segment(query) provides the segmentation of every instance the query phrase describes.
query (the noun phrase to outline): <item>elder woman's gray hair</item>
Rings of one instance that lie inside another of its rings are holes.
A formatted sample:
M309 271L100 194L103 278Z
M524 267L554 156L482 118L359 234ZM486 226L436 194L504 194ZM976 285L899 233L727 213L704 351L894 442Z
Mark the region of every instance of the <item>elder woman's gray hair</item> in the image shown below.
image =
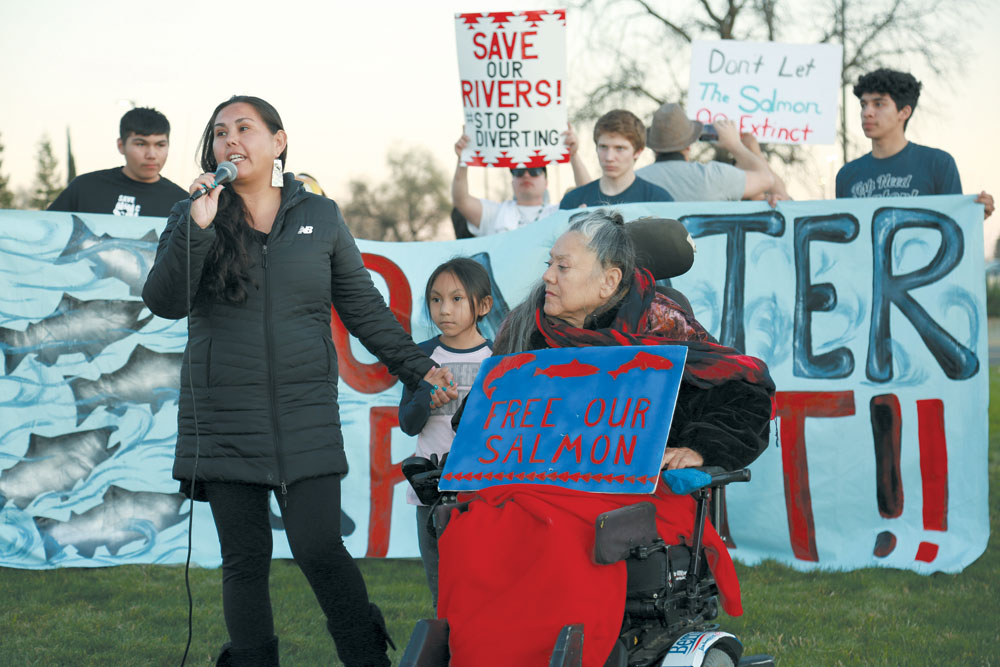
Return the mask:
M567 232L574 231L585 236L588 249L595 253L602 268L618 267L622 273L622 279L616 292L602 308L595 312L593 316L615 305L632 284L635 268L635 250L630 237L625 231L623 218L616 210L598 209L593 211L582 213L572 217ZM535 319L536 310L544 303L545 283L540 280L535 284L527 298L511 310L501 326L496 338L493 351L496 356L531 350L531 336L537 329Z
M609 209L598 209L591 212L582 213L572 217L568 231L580 232L587 240L587 247L595 253L603 269L618 267L622 273L622 284L618 291L624 291L631 283L635 268L635 249L629 235L625 230L623 217L617 211Z

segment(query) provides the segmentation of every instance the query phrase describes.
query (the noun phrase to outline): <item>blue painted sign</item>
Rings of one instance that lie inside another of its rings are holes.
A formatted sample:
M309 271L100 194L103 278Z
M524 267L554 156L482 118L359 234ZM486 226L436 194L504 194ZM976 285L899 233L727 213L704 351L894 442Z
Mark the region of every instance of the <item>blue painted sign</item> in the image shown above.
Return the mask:
M483 363L468 398L460 426L439 485L443 490L468 491L503 484L540 484L601 493L652 493L655 489L687 353L685 346L588 347L538 350L488 359Z

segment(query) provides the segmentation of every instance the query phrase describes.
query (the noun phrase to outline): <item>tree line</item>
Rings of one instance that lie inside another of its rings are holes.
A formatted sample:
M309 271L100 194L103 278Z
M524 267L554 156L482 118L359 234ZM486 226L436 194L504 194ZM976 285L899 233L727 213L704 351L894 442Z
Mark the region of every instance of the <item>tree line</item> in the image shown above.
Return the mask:
M62 191L66 187L58 173L58 167L50 139L44 135L38 144L35 177L30 188L16 192L11 189L9 179L3 169L4 147L0 134L0 209L17 209L40 210L47 208ZM68 163L72 164L72 154Z
M416 147L398 151L391 151L387 156L388 177L381 183L355 178L348 183L349 197L342 207L345 218L353 234L358 238L382 241L419 241L433 238L441 226L447 224L451 208L448 176L437 166L432 152L425 148ZM75 176L75 166L71 148L67 155L67 177L63 179L49 137L44 135L38 144L34 180L30 188L14 191L10 186L10 180L3 167L4 147L0 134L0 209L45 210Z

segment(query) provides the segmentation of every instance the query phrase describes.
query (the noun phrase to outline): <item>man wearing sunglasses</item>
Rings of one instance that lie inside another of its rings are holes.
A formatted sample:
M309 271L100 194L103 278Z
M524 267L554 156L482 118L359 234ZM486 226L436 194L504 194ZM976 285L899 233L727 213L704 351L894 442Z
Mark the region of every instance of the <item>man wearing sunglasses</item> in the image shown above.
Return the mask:
M545 167L511 168L513 199L501 202L470 196L468 182L468 167L462 164L461 155L471 138L464 134L453 146L459 159L452 185L453 205L468 223L468 232L474 236L485 236L509 231L532 223L558 210L558 205L547 202L547 172ZM577 156L578 141L571 127L563 135L565 144L570 153L574 174L578 183L589 180L586 170Z

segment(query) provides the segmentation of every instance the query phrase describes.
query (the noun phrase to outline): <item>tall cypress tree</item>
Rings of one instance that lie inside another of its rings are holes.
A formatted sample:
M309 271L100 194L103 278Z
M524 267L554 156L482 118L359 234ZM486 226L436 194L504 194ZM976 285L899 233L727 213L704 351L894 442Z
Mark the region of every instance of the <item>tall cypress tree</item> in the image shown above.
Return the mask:
M68 186L71 181L76 178L76 172L75 161L72 150L69 126L66 130L67 148L67 172L66 185Z
M47 136L43 136L39 144L35 181L29 201L29 208L40 210L46 209L64 188L58 184L59 179L57 173L57 161L53 153L51 142Z
M0 209L10 209L14 208L14 195L9 188L9 178L0 171ZM4 148L1 140L0 142L0 169L2 169L2 156Z

